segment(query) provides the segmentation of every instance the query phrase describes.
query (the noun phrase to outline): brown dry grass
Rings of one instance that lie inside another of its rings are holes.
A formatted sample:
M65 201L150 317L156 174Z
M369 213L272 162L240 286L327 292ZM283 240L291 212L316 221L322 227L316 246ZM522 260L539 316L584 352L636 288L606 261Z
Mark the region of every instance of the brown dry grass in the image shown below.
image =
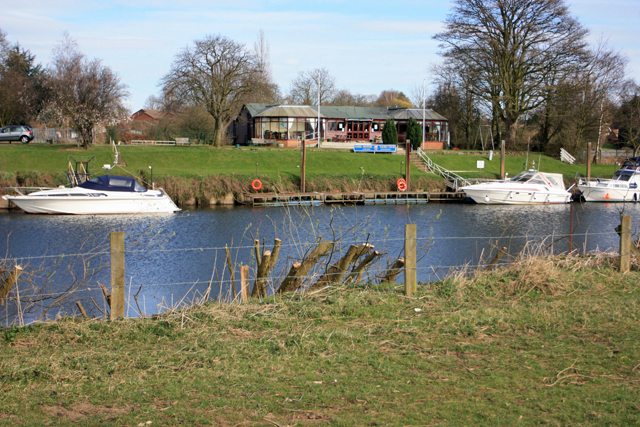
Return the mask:
M548 255L545 245L540 245L535 247L528 245L519 253L514 256L506 256L503 260L505 264L494 270L476 266L452 270L446 281L450 293L454 293L459 297L465 295L481 293L480 297L497 297L502 299L521 298L530 292L534 292L548 296L555 296L566 295L581 287L582 282L601 283L600 279L593 276L601 275L599 270L606 267L613 268L614 259L610 253L596 253L585 256L573 253L560 256ZM598 291L600 287L596 286L591 290Z

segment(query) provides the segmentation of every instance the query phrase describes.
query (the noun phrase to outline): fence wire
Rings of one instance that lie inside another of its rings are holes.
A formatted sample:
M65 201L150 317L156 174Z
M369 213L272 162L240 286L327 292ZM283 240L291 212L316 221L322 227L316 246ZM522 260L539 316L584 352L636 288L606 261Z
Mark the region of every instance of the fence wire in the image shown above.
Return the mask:
M0 321L6 325L16 323L16 316L20 316L18 323L40 321L66 313L79 314L73 304L79 302L85 306L93 307L92 314L100 313L107 315L106 284L110 283L108 271L110 247L83 252L1 258L0 263L1 280L5 282L14 267L21 263L27 263L15 287L5 300L15 304L5 304L3 318L0 310ZM147 300L156 302L156 311L185 307L192 303L207 300L232 301L237 299L241 288L239 267L243 262L250 266L249 283L252 289L255 285L258 266L255 243L235 246L175 248L157 247L138 249L132 244L125 248L128 262L132 259L152 258L157 255L168 256L173 261L193 258L197 253L216 255L209 265L210 274L205 278L149 281L139 269L126 270L126 307L141 316L147 315ZM490 263L489 255L504 242L524 241L519 251L498 261L498 267L506 267L522 262L518 254L530 241L546 247L538 253L551 254L555 242L572 238L577 240L600 236L615 237L616 232L592 232L543 235L527 234L471 237L461 236L429 236L416 238L419 247L417 275L441 281L455 271L475 271L483 269ZM333 273L329 269L337 263L351 245L372 244L370 251L380 251L379 255L358 277L361 283L377 283L387 273L395 260L402 255L404 237L366 238L341 238L335 242L330 254L318 261L308 273L295 277L303 290L311 286L322 276L331 284L332 277L347 279L363 256L351 263L346 271ZM302 261L320 241L315 239L311 241L292 243L282 242L280 246L281 255L276 266L264 280L268 294L274 294L285 279L294 277L288 275L294 262ZM430 251L449 241L482 243L482 248L475 260L453 261L435 264L429 258ZM229 269L226 254L227 249L232 253L233 279ZM264 253L268 246L258 239L260 252ZM600 254L605 257L613 257L618 255L611 252ZM394 247L395 253L385 250L386 246ZM88 258L98 265L89 266ZM144 309L140 307L139 296L143 301ZM173 302L177 294L178 303Z

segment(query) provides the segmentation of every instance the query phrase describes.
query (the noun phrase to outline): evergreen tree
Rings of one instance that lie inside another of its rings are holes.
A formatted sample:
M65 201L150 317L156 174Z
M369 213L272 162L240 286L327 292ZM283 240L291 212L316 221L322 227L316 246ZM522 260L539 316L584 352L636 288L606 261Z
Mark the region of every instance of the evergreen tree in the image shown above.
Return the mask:
M383 144L398 145L398 137L395 122L393 119L387 119L382 132Z
M422 131L421 126L412 116L409 120L406 133L406 137L411 143L412 149L416 150L416 149L420 147L422 140Z

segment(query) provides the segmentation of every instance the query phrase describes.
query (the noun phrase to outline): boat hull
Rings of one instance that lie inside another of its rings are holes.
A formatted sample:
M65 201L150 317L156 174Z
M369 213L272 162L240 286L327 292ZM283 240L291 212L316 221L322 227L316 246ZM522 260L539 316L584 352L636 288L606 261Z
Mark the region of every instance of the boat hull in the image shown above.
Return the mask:
M629 188L628 185L615 182L609 182L609 180L602 180L598 183L589 182L585 184L578 184L578 188L582 193L583 198L588 202L637 202L640 198L640 189L636 188Z
M130 196L116 195L111 195L95 197L87 196L66 196L62 197L29 195L23 196L3 196L4 199L14 203L18 207L28 213L41 214L60 214L83 215L108 214L137 214L170 213L181 211L167 195L160 193L155 195L142 195L134 194Z
M479 204L562 204L571 202L571 194L566 191L545 191L535 188L508 188L504 189L487 186L481 184L462 188L467 196Z

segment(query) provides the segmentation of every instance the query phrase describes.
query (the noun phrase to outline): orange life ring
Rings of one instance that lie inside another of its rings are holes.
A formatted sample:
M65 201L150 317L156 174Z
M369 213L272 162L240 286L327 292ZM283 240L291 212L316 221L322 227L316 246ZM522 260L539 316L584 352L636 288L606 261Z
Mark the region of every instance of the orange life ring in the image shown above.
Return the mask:
M251 183L251 185L252 189L258 191L256 190L260 190L262 188L262 184L260 180L256 179Z
M405 179L401 178L397 180L397 187L399 191L406 191L407 187Z

